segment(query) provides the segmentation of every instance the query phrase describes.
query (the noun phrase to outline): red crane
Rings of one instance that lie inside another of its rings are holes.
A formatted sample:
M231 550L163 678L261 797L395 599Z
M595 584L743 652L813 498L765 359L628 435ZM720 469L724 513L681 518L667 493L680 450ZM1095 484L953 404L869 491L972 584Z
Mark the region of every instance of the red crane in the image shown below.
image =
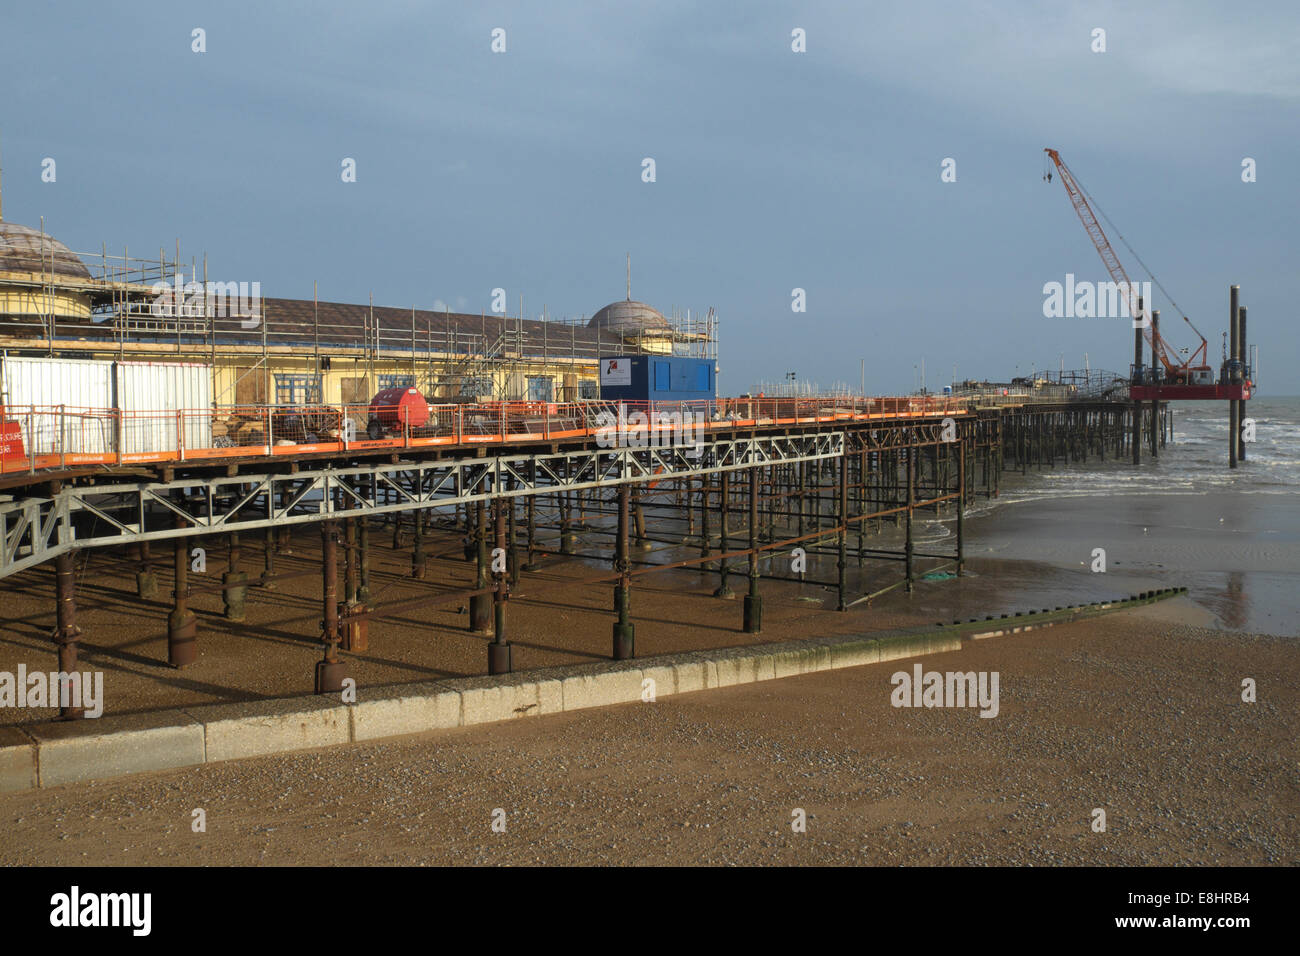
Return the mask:
M1154 356L1165 368L1165 384L1184 385L1206 385L1214 383L1213 373L1207 362L1207 340L1184 314L1183 318L1200 339L1200 345L1186 360L1178 361L1176 352L1150 321L1149 312L1140 315L1137 291L1131 282L1104 232L1085 191L1055 149L1046 148L1045 151L1054 164L1075 210L1099 254L1112 280L1127 297L1130 315L1143 322L1143 332ZM1148 310L1151 303L1142 303Z

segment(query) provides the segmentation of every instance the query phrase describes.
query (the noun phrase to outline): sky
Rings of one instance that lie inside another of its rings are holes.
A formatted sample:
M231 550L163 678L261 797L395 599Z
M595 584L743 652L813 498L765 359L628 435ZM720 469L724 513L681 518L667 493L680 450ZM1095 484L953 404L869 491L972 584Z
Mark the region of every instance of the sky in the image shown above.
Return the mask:
M1044 147L1055 147L1106 215L1209 341L1210 364L1218 371L1230 284L1240 284L1252 341L1260 345L1259 394L1300 395L1300 328L1294 308L1300 234L1300 6L1286 2L1072 3L656 3L174 2L18 4L0 8L0 151L5 219L45 229L77 251L173 252L207 261L212 280L261 282L263 295L324 300L490 312L493 289L504 288L511 313L584 316L625 295L625 255L632 255L632 296L661 309L715 310L719 318L719 391L733 395L786 377L886 394L913 390L923 361L931 390L956 378L1000 379L1058 366L1126 371L1133 352L1128 319L1045 317L1045 284L1109 278L1060 181L1044 182ZM1158 291L1162 330L1175 347L1200 343ZM1110 237L1131 279L1149 278L1115 234ZM344 182L343 160L355 160L355 182ZM492 51L495 29L504 30L505 52ZM644 182L644 159L654 159L654 182Z

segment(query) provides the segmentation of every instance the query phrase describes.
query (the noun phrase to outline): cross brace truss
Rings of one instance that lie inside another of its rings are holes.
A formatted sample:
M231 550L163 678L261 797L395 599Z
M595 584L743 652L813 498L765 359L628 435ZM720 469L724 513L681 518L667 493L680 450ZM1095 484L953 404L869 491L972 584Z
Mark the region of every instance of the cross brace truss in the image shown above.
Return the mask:
M678 478L780 464L835 458L844 454L846 437L844 431L819 431L800 434L737 436L703 440L694 446L597 448L552 453L524 452L477 458L355 465L285 474L275 473L181 478L169 481L69 486L52 496L0 500L0 579L52 559L65 551L207 534L251 531L265 527L451 506L502 497L517 497Z

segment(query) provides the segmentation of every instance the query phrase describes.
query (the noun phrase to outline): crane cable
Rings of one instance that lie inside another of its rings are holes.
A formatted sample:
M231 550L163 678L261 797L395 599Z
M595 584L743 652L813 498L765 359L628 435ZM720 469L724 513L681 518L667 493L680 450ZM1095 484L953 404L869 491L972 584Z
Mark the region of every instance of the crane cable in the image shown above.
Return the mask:
M1113 232L1121 241L1139 264L1187 323L1204 342L1204 337L1177 303L1172 296L1132 247L1078 179L1077 175L1071 171L1071 175L1090 205L1101 215Z

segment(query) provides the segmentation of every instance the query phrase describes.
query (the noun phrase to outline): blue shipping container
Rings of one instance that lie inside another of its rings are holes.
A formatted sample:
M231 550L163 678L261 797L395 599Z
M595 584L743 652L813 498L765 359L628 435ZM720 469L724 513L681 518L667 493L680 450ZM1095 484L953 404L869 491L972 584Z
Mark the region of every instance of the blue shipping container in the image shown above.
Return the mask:
M716 396L716 380L713 360L664 355L641 354L618 356L601 356L600 361L600 397L606 401L653 402L712 401Z

